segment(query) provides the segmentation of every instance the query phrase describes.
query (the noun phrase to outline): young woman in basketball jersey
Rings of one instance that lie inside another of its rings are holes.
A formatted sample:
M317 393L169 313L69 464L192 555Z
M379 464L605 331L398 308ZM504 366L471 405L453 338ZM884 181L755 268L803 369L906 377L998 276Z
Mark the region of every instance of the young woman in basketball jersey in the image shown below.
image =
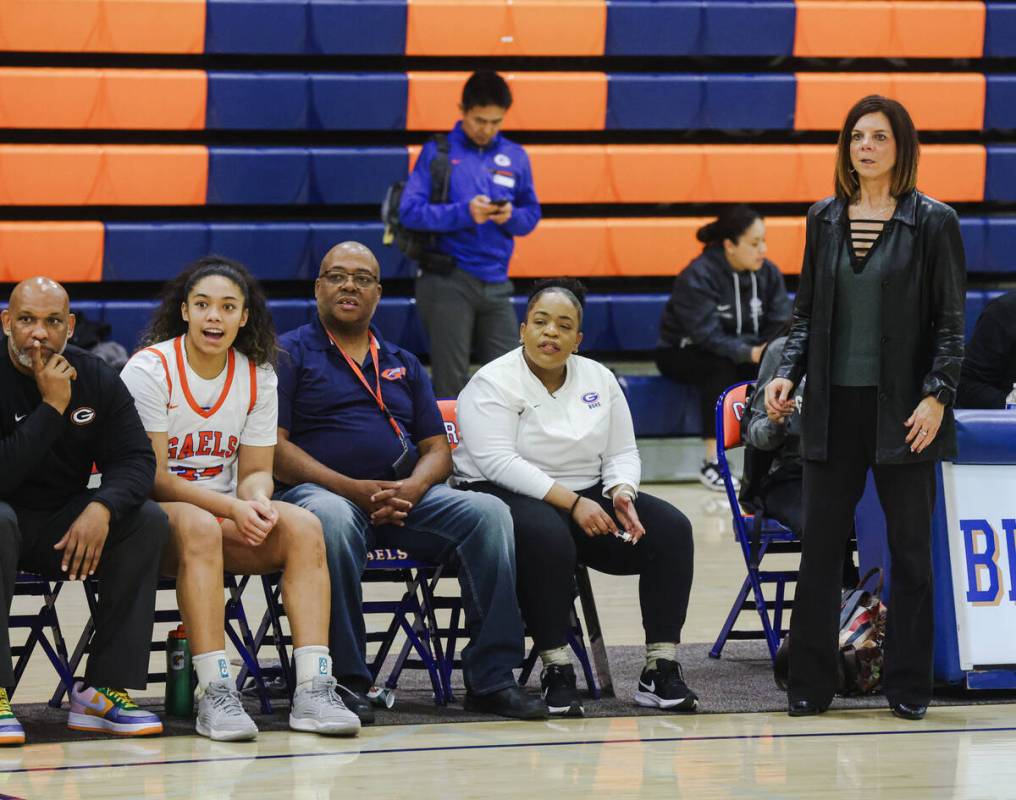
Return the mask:
M169 516L173 536L164 557L163 573L176 576L178 601L189 639L198 680L197 732L215 740L254 739L258 728L244 711L232 682L224 647L222 573L263 574L284 571L284 599L292 630L297 681L289 723L292 728L332 734L354 734L360 729L357 716L346 709L336 692L328 649L329 585L321 527L314 515L291 504L270 501L273 491L272 469L277 417L274 328L261 288L240 263L209 256L194 263L168 285L144 337L145 347L134 355L120 375L132 394L159 464L153 494Z

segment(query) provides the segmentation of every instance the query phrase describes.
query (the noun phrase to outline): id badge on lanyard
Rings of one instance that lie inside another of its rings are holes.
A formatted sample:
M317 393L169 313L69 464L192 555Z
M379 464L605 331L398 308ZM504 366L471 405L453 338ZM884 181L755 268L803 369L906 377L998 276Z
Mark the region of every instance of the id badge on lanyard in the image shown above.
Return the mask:
M389 423L399 440L402 450L398 458L392 463L391 467L395 480L401 480L408 477L412 472L415 462L411 455L406 437L399 427L397 422L385 405L382 394L377 341L374 335L370 334L370 352L376 377L376 393L370 386L358 365L345 352L329 331L326 330L330 339L345 359L350 368L358 378L363 386L375 401L380 411Z

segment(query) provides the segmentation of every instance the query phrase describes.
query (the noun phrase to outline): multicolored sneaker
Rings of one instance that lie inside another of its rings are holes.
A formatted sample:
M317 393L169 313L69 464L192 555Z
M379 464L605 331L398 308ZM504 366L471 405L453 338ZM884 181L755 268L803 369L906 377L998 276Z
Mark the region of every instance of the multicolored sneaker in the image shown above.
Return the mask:
M96 732L108 732L129 736L141 736L161 734L163 730L162 722L157 715L139 708L124 690L105 687L93 688L86 685L81 681L75 681L70 694L70 712L68 718L68 729Z
M0 687L0 745L22 745L25 741L25 736L23 728L13 713L6 689Z

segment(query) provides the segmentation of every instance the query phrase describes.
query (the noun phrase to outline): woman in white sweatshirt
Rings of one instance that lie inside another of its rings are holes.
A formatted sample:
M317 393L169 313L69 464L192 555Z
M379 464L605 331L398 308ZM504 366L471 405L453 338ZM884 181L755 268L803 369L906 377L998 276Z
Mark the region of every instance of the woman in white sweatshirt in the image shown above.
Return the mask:
M515 528L518 597L523 616L543 660L542 689L552 714L580 716L583 712L566 644L576 562L613 574L640 574L639 590L647 645L646 663L634 699L639 705L686 711L697 709L697 695L686 686L676 655L692 582L693 552L691 525L683 513L659 499L638 492L641 468L629 407L614 375L599 363L575 354L581 341L583 287L575 280L544 281L534 287L520 331L522 346L479 369L458 398L459 445L454 452L454 485L495 494L510 507Z

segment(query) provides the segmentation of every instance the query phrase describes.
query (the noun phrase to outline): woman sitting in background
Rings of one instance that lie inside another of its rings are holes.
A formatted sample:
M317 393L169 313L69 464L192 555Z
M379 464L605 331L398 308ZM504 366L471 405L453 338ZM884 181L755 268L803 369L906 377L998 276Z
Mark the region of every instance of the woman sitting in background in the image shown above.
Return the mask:
M655 362L663 376L697 387L700 399L701 431L706 448L699 480L709 489L724 491L716 459L716 444L713 419L717 397L727 387L740 381L754 379L765 343L791 318L791 304L778 266L766 259L765 224L760 214L747 206L740 205L725 209L715 221L700 228L696 236L706 247L677 277L662 316Z
M686 686L676 655L692 582L693 546L690 523L681 512L661 500L638 492L641 467L629 408L615 377L603 365L575 354L581 341L583 287L576 281L540 282L531 295L521 333L521 347L480 368L458 398L458 417L462 438L453 454L456 485L493 494L510 506L515 529L518 597L525 622L543 662L542 689L551 714L579 716L583 711L566 642L573 599L573 578L577 561L612 575L640 575L639 591L646 638L646 662L634 699L638 705L691 712L697 708L697 695Z

